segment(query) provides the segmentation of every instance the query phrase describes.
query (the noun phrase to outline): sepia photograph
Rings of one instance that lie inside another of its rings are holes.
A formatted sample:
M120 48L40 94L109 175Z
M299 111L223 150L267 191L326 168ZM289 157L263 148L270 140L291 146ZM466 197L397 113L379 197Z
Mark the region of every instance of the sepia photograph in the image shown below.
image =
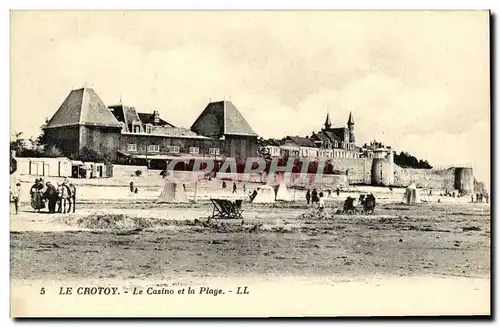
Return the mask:
M10 317L328 317L491 316L491 141L490 10L343 11L339 10L190 10L10 10L10 216Z

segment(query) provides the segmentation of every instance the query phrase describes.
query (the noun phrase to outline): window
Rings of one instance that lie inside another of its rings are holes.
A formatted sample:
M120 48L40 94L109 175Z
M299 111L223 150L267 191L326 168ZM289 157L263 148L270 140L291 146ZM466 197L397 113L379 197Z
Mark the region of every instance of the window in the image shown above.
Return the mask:
M140 122L136 121L135 121L133 122L132 123L132 132L135 133L140 133L141 131L141 126Z
M167 148L168 152L173 153L179 153L180 151L179 146L172 146L171 145L167 146Z
M159 145L148 145L148 152L159 152L160 150L160 149Z
M136 152L137 150L137 144L128 144L127 149L130 152Z
M199 152L199 148L197 147L190 147L189 149L189 153L192 154L198 154Z
M146 133L151 134L152 132L152 125L150 124L146 124Z
M119 122L119 123L121 127L123 132L127 132L127 128L125 123L123 122Z
M209 154L214 155L219 155L220 153L220 149L218 148L209 148Z

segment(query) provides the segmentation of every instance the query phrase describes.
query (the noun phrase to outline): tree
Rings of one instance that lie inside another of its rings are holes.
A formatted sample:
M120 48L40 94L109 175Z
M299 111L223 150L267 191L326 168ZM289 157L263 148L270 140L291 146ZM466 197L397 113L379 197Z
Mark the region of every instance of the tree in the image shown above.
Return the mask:
M50 146L45 148L43 154L47 157L58 157L62 156L62 151L55 146L56 145L52 145Z
M92 149L85 147L83 147L81 151L80 158L82 161L87 162L96 162L97 158L98 160L98 156L97 152Z
M23 134L23 132L15 132L14 135L14 140L10 142L10 149L11 151L15 151L17 157L18 156L22 153L22 151L25 147L25 142L21 137Z
M37 146L43 147L47 145L48 145L49 142L48 141L44 130L47 125L49 121L49 119L47 118L45 118L45 124L44 124L40 127L41 131L41 132L35 141Z
M407 152L405 152L401 151L398 155L397 152L394 157L394 163L402 167L413 168L426 169L430 169L433 167L427 162L429 161L425 160L419 159L412 155Z

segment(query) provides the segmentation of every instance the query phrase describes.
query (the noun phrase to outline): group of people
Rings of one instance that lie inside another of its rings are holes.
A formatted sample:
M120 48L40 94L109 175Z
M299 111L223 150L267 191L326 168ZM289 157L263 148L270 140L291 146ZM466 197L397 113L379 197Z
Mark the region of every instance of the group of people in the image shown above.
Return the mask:
M43 178L36 178L34 184L30 187L31 204L33 208L39 212L40 210L45 208L46 204L45 203L46 201L49 213L55 213L58 200L58 191L56 187L49 181L44 184ZM69 182L67 178L66 178L62 185L67 185Z
M314 204L319 202L321 197L323 197L322 192L318 193L318 192L315 187L312 191L308 189L305 196L306 198L307 204L311 204L310 203ZM336 188L335 192L337 196L340 196L340 189L338 188ZM331 198L332 194L332 190L330 189L328 189L328 198Z
M489 197L488 193L484 192L486 193L479 193L475 194L476 196L476 201L474 201L474 194L471 195L471 202L480 202L482 203L484 198L486 203L489 203Z
M308 189L305 196L308 206L310 203L314 205L318 204L318 207L321 212L325 207L324 196L323 192L318 192L316 188L313 188L312 192ZM329 189L329 196L331 195L331 191Z
M233 182L232 191L233 195L235 193L237 193L237 186L236 182ZM227 185L225 181L223 181L222 184L222 189L226 189L227 187ZM246 186L247 185L243 184L243 193L247 192L246 191Z
M471 202L477 202L477 203L485 201L487 203L489 203L489 194L486 192L479 192L481 193L471 194ZM457 193L454 192L456 191L450 192L446 189L444 194L439 194L442 196L446 196L455 198L455 197L459 198L465 196L467 196L467 194L460 191Z
M131 193L138 194L138 187L134 185L134 184L133 180L131 183L130 181L129 188Z
M43 178L37 178L33 184L30 189L31 205L35 210L39 212L47 206L49 213L56 213L56 207L59 201L59 193L57 187L53 185L50 181L44 182ZM19 191L15 190L13 193L15 195L14 199L18 199L14 201L16 209L16 214L17 214L19 202L20 192L20 182L15 186L19 185ZM69 191L69 181L66 177L62 184L62 185L68 187Z

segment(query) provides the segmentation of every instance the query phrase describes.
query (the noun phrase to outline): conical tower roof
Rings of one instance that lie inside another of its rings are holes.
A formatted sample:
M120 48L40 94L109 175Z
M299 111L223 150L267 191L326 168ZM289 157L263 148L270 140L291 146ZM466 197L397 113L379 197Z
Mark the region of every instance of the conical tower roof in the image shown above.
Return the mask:
M82 89L72 90L56 112L48 122L46 128L54 128L66 126L85 125L109 127L121 127L118 121L92 88L80 88Z
M329 114L328 112L326 117L325 124L325 128L329 128L331 127L331 123L330 119Z
M347 124L350 125L354 125L354 121L352 116L352 112L350 112Z
M258 135L256 134L241 113L231 101L225 100L224 101L214 102L210 102L191 127L191 130L199 134L207 136L218 135L233 135L256 136Z

